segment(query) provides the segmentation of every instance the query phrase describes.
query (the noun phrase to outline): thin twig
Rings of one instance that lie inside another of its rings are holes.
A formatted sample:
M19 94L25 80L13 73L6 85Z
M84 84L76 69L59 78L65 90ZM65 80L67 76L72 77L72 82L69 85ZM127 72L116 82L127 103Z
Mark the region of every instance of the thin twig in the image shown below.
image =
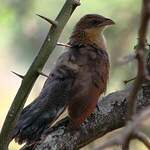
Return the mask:
M136 77L134 77L128 80L124 80L124 82L123 80L124 84L126 84L136 79Z
M70 47L71 47L71 45L63 43L57 42L58 47L59 46Z
M137 76L134 83L133 88L128 98L128 119L131 120L133 115L136 111L136 99L138 92L140 89L144 80L145 72L145 66L144 51L146 43L147 28L148 28L149 15L147 9L150 1L148 0L143 0L142 8L141 13L141 21L139 29L138 38L138 44L136 50L136 56L138 65L138 69ZM129 145L131 137L132 137L133 131L131 131L126 137L122 146L122 150L129 150Z
M140 141L150 150L150 138L143 133L144 132L138 131L136 132L134 132L133 137L139 140Z
M128 119L132 119L132 115L135 113L136 109L136 100L137 94L140 89L143 82L144 76L144 64L145 66L144 59L144 52L142 50L138 50L137 48L137 54L138 66L138 70L137 77L136 77L134 85L132 90L128 98Z
M138 92L141 87L144 77L145 73L145 65L144 54L144 50L146 43L146 38L148 26L149 19L148 6L150 3L150 1L148 0L143 0L142 8L141 13L141 21L138 34L138 44L136 48L136 56L138 63L138 70L137 77L135 81L134 86L131 92L131 93L128 98L129 103L128 108L129 112L128 113L129 120L130 118L131 120L133 113L135 113L136 103L136 96Z

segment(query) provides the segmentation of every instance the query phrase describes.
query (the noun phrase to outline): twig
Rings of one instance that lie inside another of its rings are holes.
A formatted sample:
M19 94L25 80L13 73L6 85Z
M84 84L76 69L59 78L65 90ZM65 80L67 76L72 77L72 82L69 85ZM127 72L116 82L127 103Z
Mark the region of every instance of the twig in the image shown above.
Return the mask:
M139 140L150 150L150 138L143 133L144 132L138 131L136 132L134 132L133 137Z
M135 82L132 90L128 98L128 118L131 119L132 119L132 115L135 113L136 109L136 97L139 90L140 89L143 82L144 76L144 67L145 69L144 64L145 66L144 59L144 52L141 50L137 49L137 53L138 67L138 71L137 76L135 80Z
M129 103L128 108L129 112L128 115L129 113L129 118L130 120L132 116L135 111L136 101L136 96L142 84L144 78L145 72L145 65L144 54L144 50L146 43L146 38L148 26L149 18L150 18L149 9L150 1L148 0L143 0L142 8L141 13L141 21L139 29L138 38L138 44L136 50L136 55L137 53L136 57L138 62L138 70L137 77L135 81L133 89L130 94L128 99Z
M126 84L136 79L136 77L134 77L128 80L124 80L124 82L123 80L124 84Z
M138 44L136 50L136 56L138 63L138 71L137 76L134 83L133 88L128 98L128 119L131 120L133 115L136 111L136 99L138 92L140 89L142 85L144 79L145 73L145 65L144 52L146 41L147 28L148 28L149 15L147 9L147 5L149 5L150 0L143 0L141 15L141 22L140 24L138 36L139 36L138 40ZM131 131L126 137L122 145L122 150L127 150L129 149L129 145L131 137L132 137L133 131Z
M79 4L77 0L66 0L65 4L64 5L59 14L55 20L58 24L57 23L57 28L53 23L42 46L39 53L33 62L31 66L24 77L24 78L18 91L11 106L7 115L1 131L0 138L0 150L7 150L10 140L10 134L21 111L32 88L35 82L39 75L40 74L36 71L40 70L38 69L42 70L49 56L55 47L57 43L59 37L65 25L69 19L71 15L75 9Z
M138 35L139 36L138 40L138 44L136 50L136 56L138 63L138 71L133 88L128 98L128 119L131 120L134 113L135 113L136 109L136 100L137 94L139 90L140 89L144 79L145 73L145 65L144 52L146 40L147 29L148 27L149 15L147 9L147 5L149 5L150 1L148 0L143 0L141 15L141 22ZM122 146L122 149L124 150L128 150L129 148L130 139L131 139L133 132L131 131L126 138Z
M149 5L150 0L143 0L141 15L141 22L138 35L139 36L138 40L138 44L136 50L136 56L138 63L138 71L133 88L128 98L128 119L131 120L134 113L135 113L136 109L136 100L137 94L140 89L144 79L145 75L145 65L144 52L146 40L147 29L148 27L149 15L147 9L147 5ZM128 150L129 148L130 139L131 139L133 132L131 131L128 135L124 141L123 145L122 146L122 150Z
M58 42L57 43L58 46L71 47L71 45Z

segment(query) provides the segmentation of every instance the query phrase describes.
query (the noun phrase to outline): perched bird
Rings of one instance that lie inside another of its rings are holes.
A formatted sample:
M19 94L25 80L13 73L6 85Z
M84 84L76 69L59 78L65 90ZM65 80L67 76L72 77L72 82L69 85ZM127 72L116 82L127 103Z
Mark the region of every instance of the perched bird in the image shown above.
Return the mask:
M74 127L79 127L84 121L94 110L97 104L100 95L106 91L107 82L109 74L109 60L108 55L106 49L106 42L104 37L103 32L106 26L114 24L112 20L96 14L88 14L81 18L76 25L68 43L71 47L67 47L67 51L60 56L57 61L56 65L49 75L38 97L30 104L24 108L16 124L16 126L12 132L12 137L20 144L24 142L29 143L39 138L44 129L52 124L60 115L67 107L68 113Z

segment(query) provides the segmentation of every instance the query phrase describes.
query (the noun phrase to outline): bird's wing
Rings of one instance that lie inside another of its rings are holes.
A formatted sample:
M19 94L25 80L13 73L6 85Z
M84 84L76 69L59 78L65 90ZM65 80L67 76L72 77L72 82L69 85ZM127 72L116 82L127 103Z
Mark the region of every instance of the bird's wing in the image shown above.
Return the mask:
M68 61L69 59L69 54L65 53L58 59L56 67L54 69L46 81L39 96L30 104L26 107L23 110L18 120L15 128L12 133L12 138L16 138L14 139L20 144L24 142L28 142L29 143L34 140L38 139L43 131L46 127L51 125L59 116L64 110L68 103L68 100L71 93L72 85L74 81L75 75L76 74L73 67L75 66Z
M77 127L93 112L95 108L100 95L104 92L105 92L108 78L109 70L109 62L107 53L99 49L96 52L95 48L89 47L85 46L87 47L84 47L85 52L84 55L85 57L87 54L86 61L88 65L83 65L82 69L80 72L80 78L77 77L73 89L75 88L74 93L75 93L72 97L71 103L69 104L68 109L69 115L73 122L73 125Z

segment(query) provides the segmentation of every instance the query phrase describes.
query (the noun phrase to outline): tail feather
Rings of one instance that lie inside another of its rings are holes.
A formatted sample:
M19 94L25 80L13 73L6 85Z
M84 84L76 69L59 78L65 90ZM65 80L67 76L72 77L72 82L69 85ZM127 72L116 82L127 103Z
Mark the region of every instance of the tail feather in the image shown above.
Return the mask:
M63 111L65 107L62 108L60 112L50 110L42 111L41 112L40 108L38 112L37 109L35 114L34 111L30 114L28 114L28 117L24 118L25 117L21 117L21 118L18 122L16 128L13 130L12 135L12 139L15 138L15 141L20 144L24 143L25 142L29 143L33 141L35 141L39 139L41 135L44 130L45 129L52 124ZM25 112L24 110L24 113L28 113L28 109L27 108Z
M20 144L25 143L23 142L31 143L38 140L41 136L42 132L56 120L64 110L65 109L68 102L71 91L72 84L74 80L73 78L65 78L63 79L55 78L53 79L47 79L41 92L37 99L33 101L33 102L23 109L23 110L16 124L16 126L12 132L11 137L11 139L15 138L15 141L19 143Z

